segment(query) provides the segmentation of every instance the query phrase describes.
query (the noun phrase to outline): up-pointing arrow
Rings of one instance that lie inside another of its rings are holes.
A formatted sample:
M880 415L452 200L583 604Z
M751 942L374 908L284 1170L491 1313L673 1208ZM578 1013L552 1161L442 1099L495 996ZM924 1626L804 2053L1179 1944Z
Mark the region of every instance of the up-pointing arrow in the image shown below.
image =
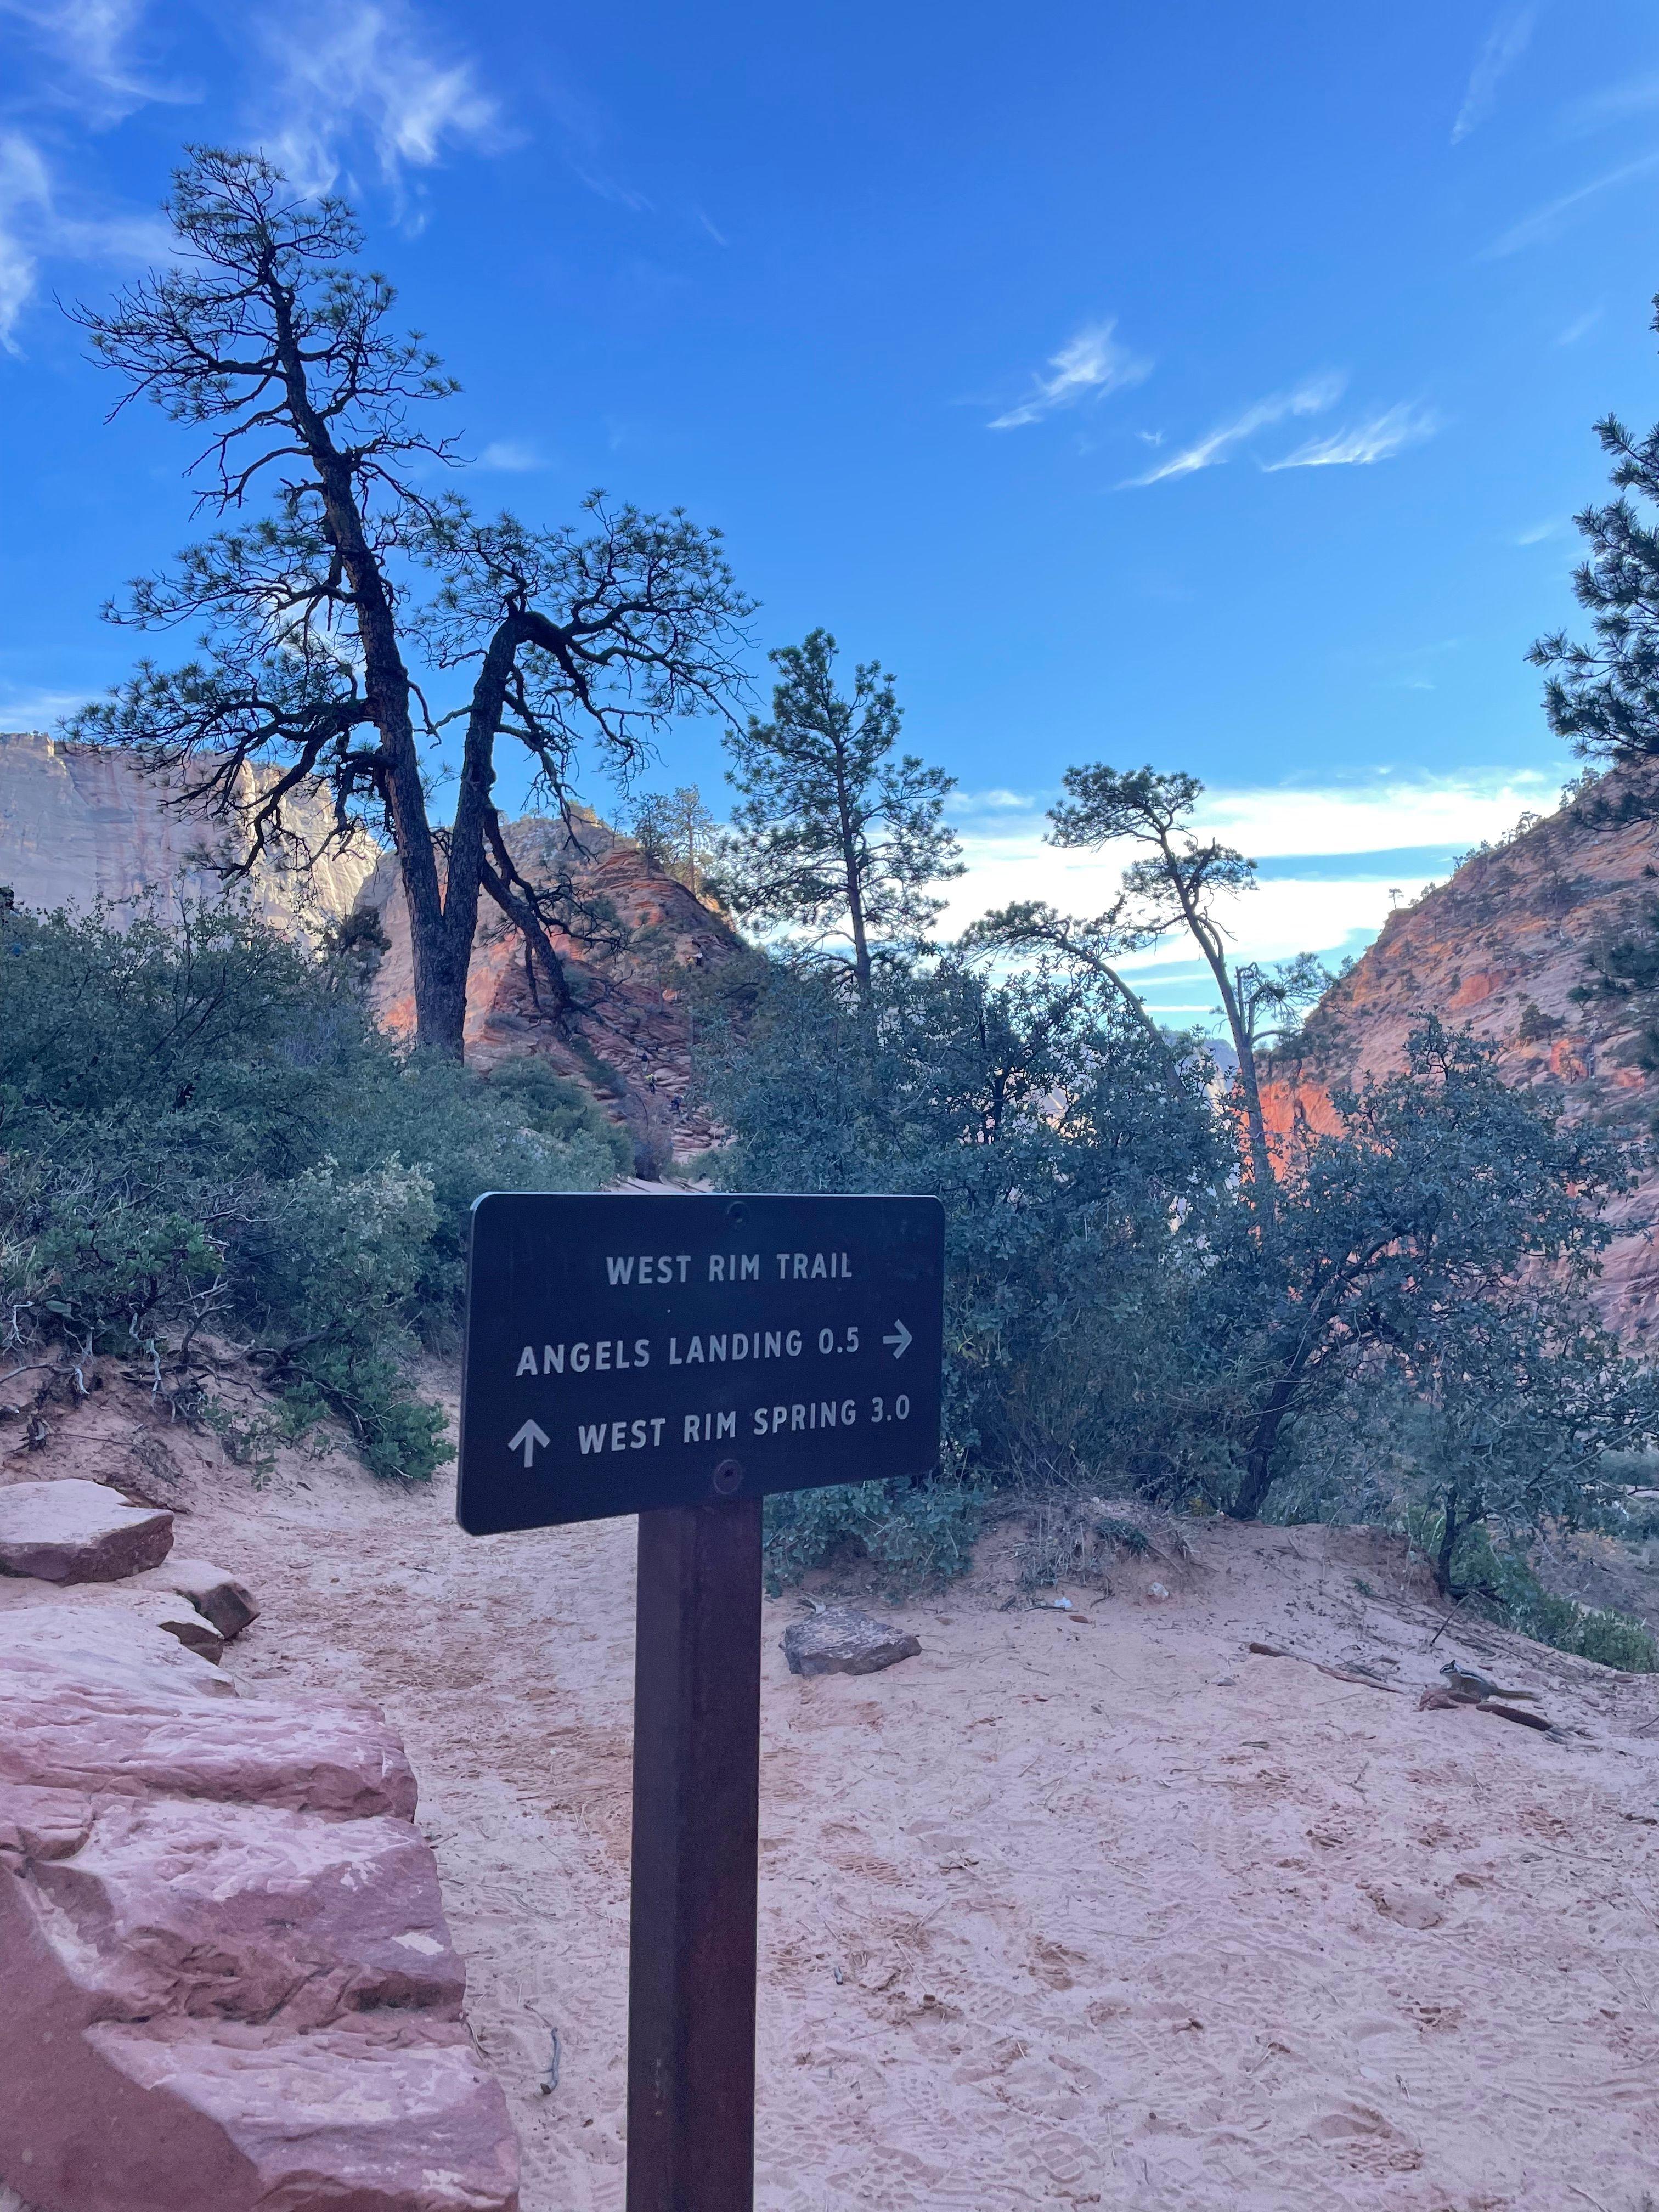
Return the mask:
M895 1346L895 1360L901 1359L912 1340L912 1335L902 1320L896 1320L895 1326L896 1333L884 1336L883 1343Z
M516 1451L522 1448L524 1465L527 1470L532 1467L534 1452L538 1446L546 1447L550 1442L550 1437L533 1419L527 1419L510 1439L507 1445L508 1451Z

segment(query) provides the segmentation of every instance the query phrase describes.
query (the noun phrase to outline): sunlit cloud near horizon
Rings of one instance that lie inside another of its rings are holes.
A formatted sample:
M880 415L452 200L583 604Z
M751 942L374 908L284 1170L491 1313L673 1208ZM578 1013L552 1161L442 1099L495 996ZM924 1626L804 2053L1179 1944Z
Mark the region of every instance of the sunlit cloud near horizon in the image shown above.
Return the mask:
M1525 815L1548 813L1559 801L1559 780L1536 770L1437 779L1376 779L1326 788L1253 787L1206 790L1194 817L1194 828L1233 846L1259 863L1256 887L1226 902L1220 914L1237 958L1277 960L1306 951L1334 961L1364 950L1395 907L1412 902L1474 847L1503 838ZM1097 915L1110 905L1134 848L1124 844L1095 852L1057 848L1045 842L1047 795L996 790L957 793L951 804L968 872L951 885L940 928L955 934L987 911L1018 900L1040 899L1073 915ZM1192 946L1184 936L1172 936L1163 947L1124 963L1159 1012L1170 1018L1194 1018L1206 1012L1214 996L1192 973Z

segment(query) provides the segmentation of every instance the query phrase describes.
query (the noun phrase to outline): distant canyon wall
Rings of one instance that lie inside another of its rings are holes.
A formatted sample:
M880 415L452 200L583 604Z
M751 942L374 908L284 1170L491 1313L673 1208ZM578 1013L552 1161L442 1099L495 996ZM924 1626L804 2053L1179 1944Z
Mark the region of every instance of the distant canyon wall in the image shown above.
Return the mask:
M731 957L738 941L720 915L585 810L574 809L568 823L536 817L509 825L507 839L526 873L545 885L567 878L584 901L599 901L614 919L613 942L599 950L551 932L582 1010L562 1036L540 1018L525 969L522 939L487 899L481 908L470 972L465 1036L468 1060L483 1067L532 1051L590 1090L634 1133L642 1160L700 1152L717 1134L690 1101L692 1019L683 988L686 972ZM138 912L177 913L180 901L222 897L226 884L214 866L237 854L232 829L177 802L190 779L147 776L129 753L29 732L0 732L0 880L27 909L87 912L106 901L118 922ZM390 944L370 990L375 1016L393 1035L413 1036L415 1012L409 920L394 857L366 835L308 871L263 858L246 886L252 909L273 925L316 940L324 927L362 907L378 912ZM320 792L299 798L299 825L320 838L330 816Z
M214 864L236 856L227 827L173 802L188 781L146 776L131 756L111 748L71 743L38 732L0 732L0 883L9 885L19 904L40 912L63 908L83 912L105 901L122 917L146 909L175 912L179 900L220 899L226 887ZM281 927L301 927L308 933L349 912L375 869L379 850L366 836L307 872L263 861L248 886L252 910ZM328 819L320 797L301 801L301 813L320 832Z

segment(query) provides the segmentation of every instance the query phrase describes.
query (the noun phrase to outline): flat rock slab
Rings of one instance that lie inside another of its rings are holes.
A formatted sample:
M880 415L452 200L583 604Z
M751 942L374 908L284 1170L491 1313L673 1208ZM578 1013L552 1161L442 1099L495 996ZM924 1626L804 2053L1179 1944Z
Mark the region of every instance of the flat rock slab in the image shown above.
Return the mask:
M517 2152L501 2089L481 2064L461 2014L465 1972L449 1940L432 1850L413 1825L414 1782L396 1738L372 1707L248 1697L150 1617L161 1598L138 1603L68 1597L0 1615L0 2203L8 2184L40 2212L517 2212Z
M338 1700L244 1698L221 1670L134 1611L67 1601L0 1616L0 1781L133 1796L167 1796L272 1805L332 1818L364 1819L390 1813L412 1820L416 1801L416 1782L394 1732L374 1708Z
M921 1652L919 1639L895 1626L875 1620L848 1607L825 1607L806 1620L790 1625L781 1641L791 1673L807 1677L837 1672L858 1676L878 1671Z
M0 1573L30 1577L57 1583L118 1581L161 1565L173 1544L173 1514L162 1509L136 1505L102 1485L76 1479L27 1481L0 1488Z
M214 1628L222 1641L231 1641L258 1617L260 1609L246 1587L227 1571L206 1561L180 1558L173 1553L159 1566L145 1572L143 1583L187 1600L197 1613Z
M145 1574L114 1586L88 1586L73 1602L117 1608L162 1629L191 1651L217 1665L226 1640L210 1620L204 1616L187 1597L178 1596Z

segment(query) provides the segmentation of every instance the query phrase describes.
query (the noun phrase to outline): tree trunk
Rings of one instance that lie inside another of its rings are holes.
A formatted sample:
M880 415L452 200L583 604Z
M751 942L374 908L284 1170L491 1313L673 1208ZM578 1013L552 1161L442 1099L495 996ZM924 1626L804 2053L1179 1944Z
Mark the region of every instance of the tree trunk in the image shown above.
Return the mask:
M1458 1539L1463 1532L1463 1524L1458 1520L1456 1510L1457 1499L1455 1492L1448 1495L1443 1504L1443 1528L1433 1563L1437 1587L1441 1596L1449 1598L1454 1595L1450 1578L1451 1564Z
M1266 1218L1271 1218L1274 1212L1275 1185L1253 1053L1253 1044L1239 1010L1237 997L1219 946L1212 946L1205 934L1195 932L1222 995L1223 1006L1237 1060L1238 1079L1243 1097L1248 1146L1255 1201Z
M1272 1462L1280 1431L1291 1409L1299 1376L1294 1373L1282 1376L1274 1385L1266 1406L1257 1418L1246 1457L1245 1472L1237 1492L1226 1508L1229 1517L1243 1521L1255 1519L1266 1501L1273 1483Z
M456 973L456 951L448 931L410 713L412 686L398 644L395 613L378 556L369 541L352 482L352 464L312 403L306 364L294 332L290 299L273 274L267 285L290 416L316 472L330 534L351 586L370 714L379 737L384 764L384 787L410 925L418 1048L458 1060L463 1054L466 967L471 954L471 928L468 926Z
M860 1008L868 1012L872 995L872 969L868 945L856 827L845 772L842 749L837 740L836 769L841 840L843 855L856 988Z
M1247 1456L1245 1474L1237 1492L1226 1507L1228 1516L1241 1521L1255 1520L1259 1514L1272 1486L1271 1462L1278 1424L1274 1425L1273 1438L1264 1445L1254 1438Z
M1275 1186L1255 1064L1252 1041L1241 1014L1222 947L1190 897L1178 860L1166 835L1159 839L1168 878L1179 900L1190 932L1204 956L1219 990L1238 1065L1238 1078L1244 1101L1253 1196L1261 1218L1271 1222L1276 1214Z

